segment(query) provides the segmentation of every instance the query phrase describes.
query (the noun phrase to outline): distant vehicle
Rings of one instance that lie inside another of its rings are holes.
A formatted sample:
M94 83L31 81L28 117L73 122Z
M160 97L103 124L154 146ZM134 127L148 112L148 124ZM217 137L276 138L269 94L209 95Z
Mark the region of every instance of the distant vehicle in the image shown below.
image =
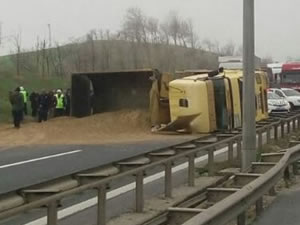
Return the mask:
M282 72L282 63L272 63L267 65L268 71L267 69L268 75L268 76L271 88L272 87L280 87L280 76Z
M296 108L300 108L300 93L297 91L293 89L289 88L283 88L279 89L275 88L272 88L268 90L272 92L273 92L279 96L279 97L283 98L289 102L292 110Z
M292 63L282 64L282 70L280 78L280 87L283 88L290 88L300 91L300 62L296 62Z
M274 92L270 91L268 91L268 96L267 94L268 100L268 113L272 114L277 113L287 113L289 112L291 107L289 103L286 99L281 97Z
M219 68L223 67L224 69L233 70L243 70L243 57L241 56L222 56L218 58L219 64ZM261 60L259 57L255 56L255 69L258 70L261 68Z

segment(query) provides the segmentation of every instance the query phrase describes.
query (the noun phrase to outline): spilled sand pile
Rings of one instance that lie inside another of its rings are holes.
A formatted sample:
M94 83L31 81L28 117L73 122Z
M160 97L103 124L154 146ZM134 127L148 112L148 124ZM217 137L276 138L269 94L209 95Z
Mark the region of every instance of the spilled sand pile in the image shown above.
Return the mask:
M14 129L11 124L0 124L0 146L30 145L31 144L97 144L117 142L135 141L156 139L162 137L151 133L150 121L148 112L137 110L124 110L120 111L104 113L81 119L64 117L60 118L55 118L43 123L38 123L33 121L22 124L21 129Z

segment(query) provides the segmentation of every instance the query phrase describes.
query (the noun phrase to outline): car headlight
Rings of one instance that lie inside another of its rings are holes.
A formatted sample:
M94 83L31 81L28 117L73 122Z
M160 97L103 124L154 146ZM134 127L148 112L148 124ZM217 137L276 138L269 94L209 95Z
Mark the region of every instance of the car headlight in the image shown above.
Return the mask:
M268 103L269 106L273 106L273 104L272 103Z

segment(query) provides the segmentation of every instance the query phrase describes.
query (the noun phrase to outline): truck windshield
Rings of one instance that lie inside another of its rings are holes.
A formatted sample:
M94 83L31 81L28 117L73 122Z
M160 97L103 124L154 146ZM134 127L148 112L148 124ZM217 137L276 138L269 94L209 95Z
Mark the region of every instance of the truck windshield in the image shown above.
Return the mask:
M295 71L297 72L286 72L282 73L282 75L281 82L284 83L300 83L300 71Z

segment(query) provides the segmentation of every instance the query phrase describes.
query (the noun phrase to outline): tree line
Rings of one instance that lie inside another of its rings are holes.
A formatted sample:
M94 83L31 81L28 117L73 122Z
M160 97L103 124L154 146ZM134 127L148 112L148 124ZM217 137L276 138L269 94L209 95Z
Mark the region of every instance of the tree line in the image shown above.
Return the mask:
M22 35L20 31L10 38L12 47L10 56L15 68L16 75L21 76L24 71L30 72L38 74L42 77L49 77L54 76L62 78L73 72L92 71L109 71L144 68L157 68L163 71L168 71L173 72L177 70L192 69L215 69L218 65L218 56L223 55L241 55L241 47L238 48L232 41L222 45L212 39L207 39L201 40L197 33L192 20L180 17L178 13L171 11L165 20L160 21L156 18L145 15L141 9L137 8L129 8L126 12L119 31L115 32L111 32L110 30L94 29L88 32L85 36L73 39L67 44L63 45L56 41L52 41L51 26L48 24L49 34L49 39L43 39L37 36L34 46L31 50L24 50L22 47ZM0 44L2 44L2 35L0 22Z

